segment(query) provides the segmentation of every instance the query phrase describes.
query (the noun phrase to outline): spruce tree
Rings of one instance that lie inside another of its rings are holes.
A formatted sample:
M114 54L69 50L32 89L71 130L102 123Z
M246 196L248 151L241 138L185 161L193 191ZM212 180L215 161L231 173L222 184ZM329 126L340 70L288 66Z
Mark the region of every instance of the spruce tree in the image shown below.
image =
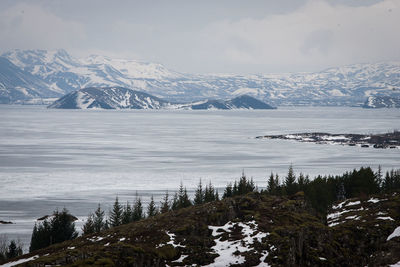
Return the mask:
M46 247L53 244L76 238L79 235L75 229L74 217L65 208L60 212L56 210L53 215L49 222L46 218L42 223L35 224L32 234L30 248L30 252L42 248Z
M78 232L75 229L75 224L73 220L72 216L66 208L65 208L60 212L56 211L53 217L50 222L51 228L51 244L58 243L68 240L74 239L78 236Z
M287 176L286 175L285 182L285 186L286 192L288 195L292 195L292 194L296 193L297 189L296 186L297 188L295 181L296 181L296 177L294 173L292 165L290 165Z
M144 218L142 202L141 204L141 198L139 197L138 196L136 192L136 199L134 204L133 209L132 217L133 221L138 221Z
M177 209L184 208L188 207L192 205L191 201L190 201L187 193L187 189L183 187L183 185L181 182L178 194L177 205Z
M205 197L204 194L202 186L201 178L198 185L198 186L195 193L194 202L195 205L203 204L204 202Z
M211 180L208 186L206 186L205 193L204 202L211 202L216 200L216 193L214 188L211 182Z
M377 181L381 190L382 187L383 185L383 178L381 166L380 164L378 167L378 170L376 174Z
M271 174L268 180L267 187L267 191L269 194L274 195L276 192L276 187L275 182L274 175L271 171Z
M123 209L121 205L118 200L118 196L117 196L114 203L113 208L110 212L110 225L111 227L115 227L121 225L122 223L122 219Z
M170 210L169 195L167 190L166 193L164 197L162 202L161 203L161 213L165 213L169 211Z
M89 215L86 222L85 223L82 228L82 231L84 235L91 234L95 232L94 220L94 216L93 214L89 214Z
M152 194L150 202L148 206L147 211L148 217L151 217L157 215L158 211L153 198L153 196Z
M178 197L178 193L175 192L172 202L171 207L172 210L176 210L180 208L179 205Z
M96 210L94 214L93 220L94 226L94 231L97 233L104 230L108 228L107 225L107 224L104 220L105 213L101 208L100 204L98 204L98 208Z
M238 188L237 181L235 180L232 191L232 196L234 196L238 195L239 191L238 193Z
M16 242L13 240L11 240L10 244L6 253L6 258L8 259L12 259L12 258L20 256L23 253L21 245L17 246Z
M298 178L297 180L298 186L298 190L303 191L304 191L305 186L306 184L306 180L303 174L304 173L300 173Z
M225 189L224 192L224 193L222 198L232 197L233 196L232 183L228 183L228 184Z
M126 206L124 206L123 210L121 223L123 224L127 224L131 222L132 222L133 214L132 209L128 201L127 200Z

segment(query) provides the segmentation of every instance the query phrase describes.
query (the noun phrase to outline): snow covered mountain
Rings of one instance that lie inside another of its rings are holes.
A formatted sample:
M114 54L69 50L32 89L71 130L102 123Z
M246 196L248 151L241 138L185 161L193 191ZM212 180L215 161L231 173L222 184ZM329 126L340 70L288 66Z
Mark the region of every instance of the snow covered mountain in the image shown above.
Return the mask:
M226 110L231 109L273 109L275 108L259 100L254 98L247 95L242 95L230 100L222 101L224 100L208 100L187 104L180 106L180 108L186 108L194 110L209 109L207 110L214 109L222 109Z
M51 51L41 50L13 50L2 55L22 70L43 81L46 85L49 92L59 92L65 94L82 88L93 87L123 87L146 92L155 96L175 101L188 102L206 99L228 99L245 94L275 105L354 105L361 106L369 96L400 96L400 62L395 62L364 64L359 64L336 68L331 68L317 73L302 73L258 75L200 75L180 73L167 69L163 65L132 60L116 59L100 56L92 56L82 59L73 58L64 50ZM40 97L49 97L48 93L41 93Z
M53 103L48 108L75 109L159 109L169 104L168 102L160 99L149 94L121 87L109 87L101 88L91 87L71 92Z
M400 97L380 96L370 96L366 101L363 106L365 108L400 108Z
M237 97L231 100L224 101L220 100L208 100L185 104L172 103L146 93L122 87L91 87L71 92L59 99L49 106L49 108L72 109L191 109L195 110L204 109L274 109L270 105L246 95Z
M0 57L0 103L13 103L21 101L26 101L31 100L37 98L41 98L41 96L45 95L49 97L55 97L60 96L62 92L59 92L51 90L46 83L39 78L33 75L26 71L22 70L3 57Z

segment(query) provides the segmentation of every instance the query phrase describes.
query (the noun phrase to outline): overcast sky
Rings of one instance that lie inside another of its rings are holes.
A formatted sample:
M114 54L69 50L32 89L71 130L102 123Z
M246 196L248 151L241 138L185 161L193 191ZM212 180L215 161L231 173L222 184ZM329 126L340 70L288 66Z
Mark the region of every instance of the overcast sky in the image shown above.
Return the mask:
M1 52L16 48L23 49L53 49L64 48L75 57L84 57L94 53L113 57L135 59L161 63L174 70L191 73L273 73L323 70L328 67L356 63L383 61L400 61L400 0L283 0L267 1L245 0L241 1L229 0L169 0L157 1L147 0L139 1L67 0L40 0L34 1L0 0L0 48Z

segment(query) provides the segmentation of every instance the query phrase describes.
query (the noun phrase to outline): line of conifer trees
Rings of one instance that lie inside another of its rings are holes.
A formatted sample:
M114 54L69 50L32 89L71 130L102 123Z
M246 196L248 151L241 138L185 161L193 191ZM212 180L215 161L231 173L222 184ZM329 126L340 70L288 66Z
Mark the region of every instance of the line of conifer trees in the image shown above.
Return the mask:
M23 254L23 252L22 245L20 241L16 241L14 240L8 241L6 235L2 235L1 237L0 235L0 264L5 261L14 258Z
M44 219L43 222L35 223L32 234L30 248L29 247L30 252L42 248L58 243L76 238L78 236L78 232L76 230L74 221L76 218L70 214L68 210L65 207L60 213L58 210L54 211L53 215L49 218Z
M292 195L300 191L304 192L306 198L318 213L324 216L327 212L328 208L336 201L356 197L361 197L379 193L389 193L400 190L400 170L394 170L388 171L383 177L381 167L375 172L369 167L362 167L358 170L354 170L337 176L323 176L319 175L311 181L308 175L304 176L301 172L297 178L291 165L287 174L282 183L280 181L278 175L271 173L267 182L267 187L264 192L271 195Z
M300 173L297 177L291 165L287 174L281 182L278 174L271 174L267 180L266 189L259 191L252 178L248 179L243 172L239 180L228 184L225 188L222 198L227 198L254 192L279 196L290 196L300 191L304 193L306 199L323 218L328 209L334 201L355 197L365 196L378 193L389 193L400 190L400 170L392 170L383 175L380 166L376 173L369 167L363 168L335 176L318 176L311 181L308 175ZM117 196L107 219L99 204L97 209L89 215L87 220L82 229L84 235L88 234L97 233L110 228L136 221L170 211L220 200L218 190L210 183L204 187L201 179L195 191L193 201L189 198L186 187L181 183L179 189L170 201L168 190L159 205L155 205L153 195L145 211L141 199L137 194L133 204L127 203L122 206ZM62 212L55 212L51 220L47 220L34 226L30 250L31 251L77 237L74 223L69 218L71 216L65 208Z

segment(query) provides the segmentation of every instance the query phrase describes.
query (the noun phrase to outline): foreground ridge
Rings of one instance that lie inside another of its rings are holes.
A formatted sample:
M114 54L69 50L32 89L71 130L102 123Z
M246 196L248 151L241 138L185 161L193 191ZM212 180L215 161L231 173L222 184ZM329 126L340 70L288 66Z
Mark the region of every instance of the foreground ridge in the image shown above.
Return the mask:
M166 213L140 221L120 226L95 234L85 236L24 255L14 260L24 266L67 265L74 266L100 265L105 266L292 266L353 266L366 265L381 266L400 262L400 231L397 231L400 219L400 195L397 193L350 199L336 203L330 210L327 217L321 217L308 205L301 191L290 197L269 196L261 193L252 193Z

